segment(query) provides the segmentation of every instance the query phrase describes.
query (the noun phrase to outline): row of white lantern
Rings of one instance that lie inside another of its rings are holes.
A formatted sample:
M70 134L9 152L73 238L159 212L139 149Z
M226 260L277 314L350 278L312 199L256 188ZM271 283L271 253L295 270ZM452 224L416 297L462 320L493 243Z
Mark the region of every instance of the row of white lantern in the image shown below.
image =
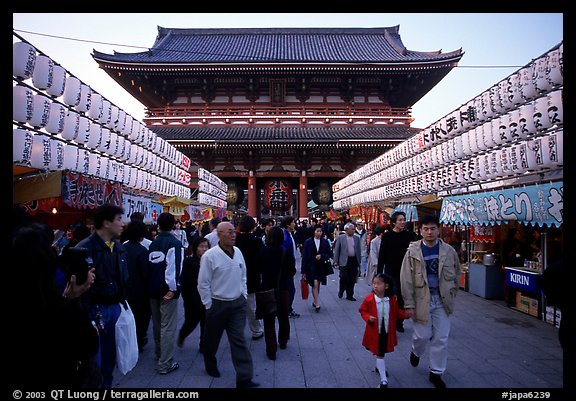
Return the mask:
M111 144L112 140L108 139L101 143L99 147L94 149L106 154L101 155L108 157L115 156L119 158L121 162L125 162L136 167L140 167L153 173L173 181L187 185L191 182L191 174L164 160L152 153L134 144L125 143L125 146L105 146L106 143ZM15 140L18 138L25 138L22 134L23 129L15 129L14 134ZM54 144L63 142L53 137L42 135L37 135L40 137L52 138ZM56 169L60 169L62 166L54 166L55 160L53 160L51 166L45 168ZM116 149L113 153L109 149ZM127 149L121 151L117 149ZM70 144L77 148L74 144ZM82 146L78 148L84 149Z
M15 129L13 133L13 163L39 169L54 170L67 170L122 183L131 188L156 192L168 196L172 196L176 194L186 194L190 195L188 186L190 179L186 185L182 185L131 165L127 165L109 157L56 139L42 134L34 134L29 131L21 129Z
M465 155L470 156L476 153L501 145L514 142L519 138L523 139L563 125L563 90L561 89L549 93L510 112L502 115L443 142L435 143L428 136L431 131L425 130L410 138L390 151L380 156L370 163L355 171L333 186L334 192L346 187L389 166L394 166L410 155L416 154L426 147L434 154L441 154L434 159L434 164L428 167L438 167L444 163L448 163L461 158Z
M409 139L389 152L391 161L384 164L384 168L412 155L424 146L430 148L434 144L461 134L467 130L484 123L531 100L541 97L548 92L563 86L563 43L557 48L552 50L528 65L520 69L459 108L425 129L421 138ZM367 171L349 176L335 184L333 189L337 190L374 172L374 167L368 167ZM375 159L376 164L381 164L381 160ZM540 100L539 105L543 105L544 101Z
M207 170L199 167L197 171L198 180L202 180L210 184L219 189L225 193L229 190L227 184L218 177Z
M34 105L40 100L33 110L31 121L39 120L39 124L33 123L34 126L43 126L46 131L52 134L57 134L67 141L73 141L79 144L84 144L91 148L119 158L128 163L138 165L144 168L149 169L169 179L177 179L181 168L161 158L152 152L109 129L72 110L68 110L58 103L52 102L46 97L42 95L32 95L30 90L22 86L14 86L14 103L21 102L31 98ZM18 114L22 109L14 106L14 120L22 122L27 120L27 114ZM153 148L167 142L158 140Z
M548 134L490 151L483 154L475 155L468 159L444 165L434 161L433 153L427 152L416 156L417 160L408 160L355 183L333 194L334 200L340 200L364 192L368 188L372 188L383 185L390 185L412 179L416 177L428 177L424 182L429 184L418 187L418 191L435 191L462 184L466 184L510 176L563 166L563 131L559 130ZM410 187L409 193L415 189Z
M23 42L15 42L13 46L13 75L22 81L32 77L32 83L37 89L46 91L50 96L57 97L62 96L63 103L74 108L79 112L86 113L86 116L112 130L116 130L120 134L147 147L151 146L155 134L143 124L93 90L74 76L66 75L66 70L57 64L46 55L36 55L36 49L30 44ZM185 164L188 159L174 147L166 143L156 149L149 148L177 165ZM36 127L42 127L40 114L32 122L32 102L25 102L26 107L14 109L30 117L23 121L20 117L19 122L29 122ZM43 101L46 106L46 99L38 99L34 101L39 106ZM48 120L46 112L44 112L45 120ZM190 168L188 163L184 168Z

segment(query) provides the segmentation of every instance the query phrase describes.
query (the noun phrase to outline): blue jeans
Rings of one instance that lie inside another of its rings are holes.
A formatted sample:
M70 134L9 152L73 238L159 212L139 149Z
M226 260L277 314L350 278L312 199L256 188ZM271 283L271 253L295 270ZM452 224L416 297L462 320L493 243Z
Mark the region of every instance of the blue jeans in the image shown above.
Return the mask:
M113 374L116 364L116 353L115 326L121 312L120 305L116 303L115 304L103 305L104 304L94 305L90 311L90 318L97 323L97 315L99 311L101 315L100 319L105 329L99 329L99 349L96 358L96 362L100 369L102 376L102 388L111 388L113 378Z

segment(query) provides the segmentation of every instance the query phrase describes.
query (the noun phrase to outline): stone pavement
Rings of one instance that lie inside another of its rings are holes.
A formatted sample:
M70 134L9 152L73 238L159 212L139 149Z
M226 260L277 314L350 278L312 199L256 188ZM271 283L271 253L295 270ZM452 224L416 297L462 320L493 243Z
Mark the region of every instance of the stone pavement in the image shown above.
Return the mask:
M503 301L487 300L461 290L457 298L456 310L452 317L447 370L443 376L448 388L552 389L562 387L562 352L558 339L558 329L527 314L508 308ZM312 296L306 301L302 300L298 281L294 309L302 316L290 319L291 336L286 350L278 350L276 361L271 361L266 356L264 338L254 341L246 327L246 337L252 353L254 368L254 380L264 388L376 388L379 383L379 375L374 371L375 357L361 345L364 323L358 311L361 301L371 288L362 277L356 285L356 302L338 298L338 269L320 292L321 311L317 314L312 306ZM232 365L227 337L223 335L217 356L222 377L214 379L205 373L202 355L198 352L199 326L186 340L184 348L177 348L176 360L180 365L179 369L167 375L156 374L152 334L150 329L148 344L140 355L138 365L125 376L116 371L112 388L235 388L235 372ZM405 333L398 333L398 345L393 353L386 355L386 364L389 375L389 388L433 388L428 379L428 352L424 354L417 369L411 366L408 359L411 343L412 325L410 320L405 320ZM179 329L183 318L182 305L180 301Z

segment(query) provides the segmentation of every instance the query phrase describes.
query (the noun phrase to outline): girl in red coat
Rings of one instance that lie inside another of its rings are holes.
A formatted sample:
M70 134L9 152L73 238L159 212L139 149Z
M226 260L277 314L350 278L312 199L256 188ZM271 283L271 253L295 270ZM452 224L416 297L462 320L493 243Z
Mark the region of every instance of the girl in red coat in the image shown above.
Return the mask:
M381 378L380 388L388 388L388 383L384 357L385 353L393 352L395 344L397 346L396 325L396 319L406 319L405 311L398 307L397 299L394 288L394 279L387 274L382 273L375 275L372 281L372 286L373 292L367 295L359 309L361 316L366 323L362 344L377 357L376 362L376 371L380 374Z

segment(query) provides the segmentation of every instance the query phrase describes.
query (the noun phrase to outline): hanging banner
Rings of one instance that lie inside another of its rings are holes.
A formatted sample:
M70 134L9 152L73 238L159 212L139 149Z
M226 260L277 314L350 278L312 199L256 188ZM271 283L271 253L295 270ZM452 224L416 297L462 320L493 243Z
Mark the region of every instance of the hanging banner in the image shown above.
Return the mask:
M122 207L122 187L120 183L116 182L106 181L96 178L73 173L71 172L62 173L62 197L65 204L74 209L93 209L107 203Z
M133 213L138 212L142 213L144 216L144 223L150 223L153 221L151 213L151 199L145 198L139 196L135 196L124 194L122 197L122 208L124 209L124 213L122 217L122 221L126 223L130 221L130 217Z
M470 242L478 242L495 243L495 234L494 227L490 226L470 226Z
M531 224L539 226L560 226L563 222L563 181L552 183L480 193L449 197L443 199L440 222L450 224L487 225L501 224L502 222L515 221L524 224Z
M418 212L414 204L400 204L399 206L398 204L390 214L391 215L395 212L400 211L404 212L406 216L406 221L409 222L415 222L419 220Z

